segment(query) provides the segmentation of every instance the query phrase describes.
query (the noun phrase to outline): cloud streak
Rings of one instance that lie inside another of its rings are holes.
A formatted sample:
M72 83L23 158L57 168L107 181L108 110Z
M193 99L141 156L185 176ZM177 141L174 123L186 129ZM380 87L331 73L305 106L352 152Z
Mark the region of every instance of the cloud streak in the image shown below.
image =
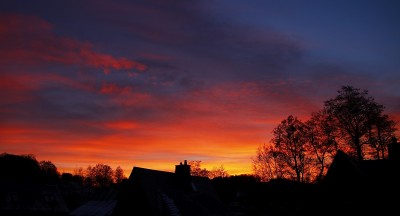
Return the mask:
M145 71L147 66L139 62L122 57L118 58L111 55L93 51L93 45L88 42L82 42L70 38L57 36L53 31L53 26L44 20L34 16L21 15L15 14L0 14L0 39L2 44L6 44L1 49L1 53L2 65L12 63L32 64L51 63L59 63L69 65L79 65L101 69L107 74L112 70L132 70Z

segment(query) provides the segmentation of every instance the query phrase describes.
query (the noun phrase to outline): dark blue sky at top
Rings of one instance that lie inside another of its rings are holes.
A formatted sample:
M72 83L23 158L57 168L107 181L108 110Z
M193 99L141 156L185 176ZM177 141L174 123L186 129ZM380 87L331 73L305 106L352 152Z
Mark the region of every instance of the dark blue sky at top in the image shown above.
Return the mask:
M210 131L234 134L238 131L253 131L257 139L269 133L279 120L290 114L305 116L323 106L323 101L333 97L342 85L352 85L361 89L367 89L376 100L386 106L388 112L400 120L400 2L393 0L341 0L331 1L319 0L207 0L196 1L128 0L104 1L100 0L66 1L41 0L35 1L0 1L0 77L5 80L0 88L0 96L7 99L0 103L0 119L8 127L30 127L71 132L77 137L96 136L100 134L128 136L126 132L108 126L100 127L95 124L120 121L131 121L140 126L128 135L145 141L151 129L157 128L155 136L167 140L183 140L179 134L185 130L189 133L193 128L188 122L204 121L204 137L213 137ZM176 133L164 125L182 126ZM124 65L123 61L133 64L137 62L146 67ZM219 127L208 130L221 122L228 123L226 127Z
M131 23L135 23L135 19L143 19L141 23L153 24L161 21L160 25L167 24L166 29L168 29L168 20L162 21L163 16L178 15L174 19L184 18L185 13L195 13L187 15L200 16L209 24L226 26L242 26L246 28L261 29L277 32L306 46L310 56L318 59L325 58L333 58L339 61L371 64L371 66L381 66L390 71L396 70L399 66L398 60L400 46L397 42L400 37L400 31L398 27L400 16L398 12L400 7L398 1L390 0L379 1L375 0L325 1L310 0L296 1L291 0L277 1L242 1L238 0L226 1L209 0L205 1L82 1L78 3L69 1L3 1L1 12L14 12L39 16L49 21L56 26L55 31L61 34L101 44L110 49L115 46L115 53L123 51L119 47L131 44L137 45L126 30ZM128 7L136 5L155 8L157 11L166 14L147 14L143 17L134 14L137 10ZM186 31L178 25L167 31ZM192 29L198 28L193 24ZM204 30L201 25L199 30Z
M179 1L83 1L79 3L67 1L2 1L2 12L16 12L40 16L57 26L56 31L62 34L97 43L111 43L113 46L131 42L131 35L121 28L140 18L145 23L159 22L158 18L174 13L184 15L179 9L191 11L204 18L204 21L219 23L221 25L233 25L244 26L257 29L265 29L281 33L308 46L316 57L332 57L347 61L366 61L379 62L380 66L398 67L398 60L394 57L399 55L399 43L396 43L400 36L400 31L398 27L400 16L398 12L400 7L398 1L390 0L379 1L375 0L325 1L310 0L296 1L291 0L275 1L242 1L238 0L226 1L209 0L205 1L187 1L183 3ZM124 4L133 6L138 4L132 2L136 2L145 7L153 7L163 14L148 14L142 18L133 14L136 10L132 8L124 8ZM174 29L178 31L186 31L183 29Z
M221 13L233 19L237 22L253 26L257 28L271 28L277 31L281 32L305 45L309 50L309 56L318 59L325 59L329 62L329 58L342 62L353 62L370 66L381 67L390 71L399 67L398 60L400 44L395 42L400 38L400 31L398 27L400 16L398 12L399 5L398 1L307 1L252 1L248 2L240 1L230 1L230 4L225 4L228 8L232 8L234 12L227 10L221 10Z

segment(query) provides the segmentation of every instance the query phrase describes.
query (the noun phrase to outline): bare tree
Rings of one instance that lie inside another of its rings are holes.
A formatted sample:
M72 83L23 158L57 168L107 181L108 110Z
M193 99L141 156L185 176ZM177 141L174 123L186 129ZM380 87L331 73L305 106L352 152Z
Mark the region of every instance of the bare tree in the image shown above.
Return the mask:
M388 115L381 115L376 117L373 122L369 125L368 134L367 132L368 142L370 145L374 150L375 151L374 158L379 159L384 159L387 155L387 146L390 142L391 144L392 139L395 135L395 131L397 130L395 121L391 119Z
M76 167L73 171L73 175L75 175L79 176L84 177L85 175L84 169L81 167Z
M327 113L337 120L339 129L341 130L342 138L346 139L356 153L358 160L363 160L363 152L362 145L367 142L362 140L368 132L371 124L376 117L380 115L385 107L375 102L373 98L368 95L368 90L361 91L360 89L349 86L343 86L338 92L338 94L335 98L325 101L324 108Z
M60 174L57 169L57 168L51 161L47 161L43 160L44 161L40 161L39 164L41 170L45 181L56 181L59 179L60 175Z
M226 171L223 165L218 166L220 167L214 167L210 172L209 170L208 177L211 179L219 177L224 178L229 177L229 173L228 175L227 169Z
M304 123L303 123L295 117L290 115L277 126L273 131L273 137L271 141L275 146L276 151L275 151L278 161L283 162L285 165L284 174L288 174L291 178L295 179L300 182L306 181L309 177L309 170L308 170L311 158L306 154L306 150L305 129Z
M121 183L125 178L123 169L119 166L115 169L114 176L114 178L116 183Z
M324 102L324 108L320 111L313 113L310 119L305 123L290 115L279 124L273 131L273 137L269 145L263 145L258 148L256 156L253 160L253 168L256 175L260 177L262 181L267 181L274 178L292 178L301 182L310 181L311 179L320 180L326 173L327 168L329 167L338 149L357 157L358 160L363 160L365 153L372 153L376 159L384 159L387 155L387 146L395 136L396 124L388 115L383 114L384 106L377 103L372 97L368 96L368 91L362 91L351 86L343 86L338 92L337 96Z
M272 179L282 178L284 177L283 168L284 167L282 163L278 160L277 153L274 147L270 145L262 144L264 145L259 146L257 150L256 157L252 159L253 165L253 170L255 174L255 175L259 177L261 181L268 181Z
M96 164L94 167L88 166L87 171L87 177L88 181L92 186L97 187L105 187L110 186L113 182L113 172L112 168L108 165L104 164Z
M305 123L305 136L307 144L307 150L312 156L315 166L318 171L316 178L317 181L321 179L326 173L326 168L330 166L334 156L338 149L338 143L336 140L338 131L335 122L333 118L322 111L312 113L311 119Z
M195 161L189 161L188 164L190 165L191 173L192 176L209 177L209 171L207 169L203 168L201 168L201 162L203 161L197 160Z

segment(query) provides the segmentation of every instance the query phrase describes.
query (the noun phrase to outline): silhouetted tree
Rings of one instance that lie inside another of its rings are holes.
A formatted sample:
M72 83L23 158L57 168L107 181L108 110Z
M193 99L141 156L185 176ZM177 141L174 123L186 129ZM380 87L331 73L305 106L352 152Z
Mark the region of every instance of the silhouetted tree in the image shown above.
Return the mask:
M287 119L283 120L273 131L273 137L271 140L271 145L263 145L258 148L256 156L253 160L253 165L254 173L264 181L268 181L272 179L287 178L294 178L298 181L309 181L315 177L315 180L320 180L325 174L333 159L333 157L339 149L351 155L356 156L358 160L363 160L365 153L371 153L375 159L384 159L387 155L387 146L395 136L396 124L388 115L383 114L384 106L377 103L373 98L369 96L366 90L362 91L351 86L344 86L338 91L338 95L332 99L325 101L323 109L312 114L310 119L305 123L290 115Z
M291 115L290 115L277 126L273 131L273 137L271 141L274 145L276 151L275 151L278 163L284 163L284 175L287 175L291 178L295 179L300 182L306 181L309 176L308 170L310 163L311 158L306 154L305 125L299 120Z
M54 182L58 180L59 180L60 174L57 169L57 168L51 161L47 161L43 160L44 161L40 161L39 164L43 176L45 181L50 182Z
M94 167L88 166L87 171L87 183L92 186L97 187L105 187L110 186L113 182L113 172L112 168L108 165L104 164L96 164Z
M253 170L256 176L257 176L261 179L260 180L265 182L270 180L272 179L283 178L284 176L283 172L284 168L284 164L279 162L278 158L278 154L274 147L275 146L269 145L264 144L260 146L259 146L257 150L256 156L252 160L253 166Z
M64 181L71 182L73 181L73 175L70 173L62 173L60 177L60 179Z
M213 168L210 172L209 170L208 177L211 179L219 177L224 178L229 177L229 173L225 169L223 165L221 165L218 167Z
M24 182L36 183L40 182L42 174L39 164L36 159L34 155L17 155L6 153L2 153L0 156L0 169L3 174L0 177L0 182L19 183L26 183Z
M368 142L370 145L374 150L375 151L374 158L379 159L385 159L385 158L387 154L387 145L392 142L392 137L396 136L394 135L395 131L397 130L395 121L393 120L387 115L382 114L382 115L377 116L369 126L368 133L366 134L367 136Z
M115 182L119 184L119 183L123 183L122 182L125 178L123 169L119 166L115 169L114 176Z
M189 166L190 164L191 174L193 176L207 177L209 176L209 172L208 170L204 168L203 170L201 167L201 162L203 161L198 160L196 161L189 161L188 164Z
M73 182L75 182L79 185L83 185L85 181L86 177L84 169L82 167L78 167L73 170Z
M311 119L305 123L305 136L307 144L307 150L312 156L312 158L315 163L315 167L319 171L316 177L316 180L320 180L326 172L326 168L329 167L338 148L338 144L336 140L338 132L335 122L333 118L322 111L312 113Z
M229 176L229 174L227 170L226 171L223 165L221 165L218 167L214 167L211 171L201 167L201 162L203 161L197 160L195 161L190 161L189 160L188 165L190 165L191 175L193 176L206 177L211 179L219 177L224 178Z
M325 101L324 108L327 113L337 120L339 129L341 130L341 136L349 143L356 153L358 160L363 160L363 152L362 145L365 143L362 139L368 132L375 119L382 114L384 107L373 100L375 98L370 97L367 90L361 91L360 89L349 86L344 86L338 91L338 94L335 98Z
M73 175L76 175L84 177L85 176L85 172L83 168L82 167L78 167L73 170Z

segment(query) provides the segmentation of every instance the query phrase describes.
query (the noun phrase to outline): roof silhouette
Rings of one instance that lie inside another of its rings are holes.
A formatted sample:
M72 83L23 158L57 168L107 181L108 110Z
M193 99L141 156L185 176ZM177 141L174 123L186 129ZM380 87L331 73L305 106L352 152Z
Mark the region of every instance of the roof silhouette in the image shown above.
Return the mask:
M141 211L141 215L188 215L192 216L221 215L231 215L230 211L222 203L213 188L209 179L204 177L189 176L188 181L182 181L181 176L175 173L136 167L134 167L131 173L128 181L128 185L125 191L121 196L113 215L133 215Z
M359 161L342 151L338 151L325 177L321 183L323 202L320 208L323 209L331 206L335 206L331 213L339 214L345 211L349 214L360 215L392 215L392 213L398 211L398 200L396 198L400 192L400 185L398 181L398 172L400 169L400 161L396 158L376 160L365 160Z

